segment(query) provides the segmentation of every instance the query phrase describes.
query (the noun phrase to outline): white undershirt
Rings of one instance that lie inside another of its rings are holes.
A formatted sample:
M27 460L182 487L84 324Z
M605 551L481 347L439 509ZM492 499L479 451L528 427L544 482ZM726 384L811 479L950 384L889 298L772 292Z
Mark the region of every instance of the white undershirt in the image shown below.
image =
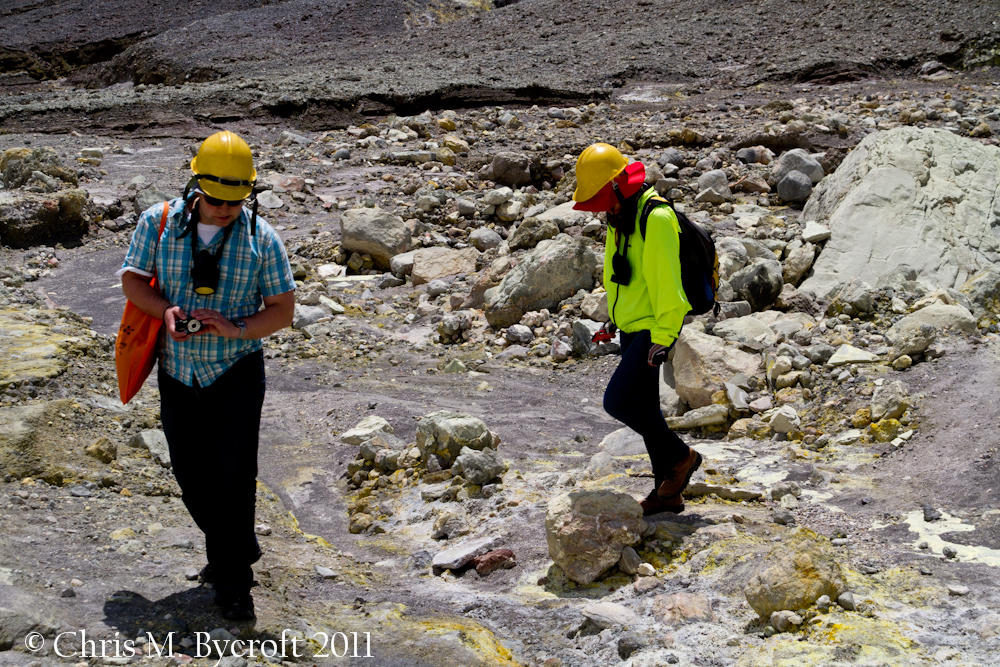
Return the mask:
M207 246L222 228L216 225L212 225L198 222L197 225L197 231L199 238L203 244ZM148 277L152 276L151 272L144 271L134 267L124 267L116 272L116 277L119 278L126 272L131 271L143 276Z

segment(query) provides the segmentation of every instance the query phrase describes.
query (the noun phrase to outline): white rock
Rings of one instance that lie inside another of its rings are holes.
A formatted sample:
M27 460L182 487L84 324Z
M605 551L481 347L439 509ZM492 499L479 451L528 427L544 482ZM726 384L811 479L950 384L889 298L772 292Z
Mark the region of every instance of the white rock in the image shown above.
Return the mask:
M842 344L827 362L827 365L832 367L846 364L865 363L870 363L878 360L877 356L867 351L855 347L848 344Z

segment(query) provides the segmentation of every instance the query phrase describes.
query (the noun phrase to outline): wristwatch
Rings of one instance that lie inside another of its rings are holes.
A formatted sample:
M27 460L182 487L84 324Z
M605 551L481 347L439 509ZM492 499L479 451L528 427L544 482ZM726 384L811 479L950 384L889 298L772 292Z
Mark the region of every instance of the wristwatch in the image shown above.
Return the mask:
M238 338L241 339L245 338L247 330L247 326L245 320L241 319L235 319L230 321L240 329Z

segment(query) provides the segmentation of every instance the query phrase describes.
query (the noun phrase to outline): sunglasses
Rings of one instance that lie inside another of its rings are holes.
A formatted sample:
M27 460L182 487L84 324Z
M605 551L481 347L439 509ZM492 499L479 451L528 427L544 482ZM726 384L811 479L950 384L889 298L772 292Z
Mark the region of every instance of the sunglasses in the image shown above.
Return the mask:
M246 198L238 200L224 200L213 197L201 192L201 196L205 202L214 207L219 207L224 205L233 206L238 206L245 202Z
M198 174L193 178L198 181L205 179L227 186L250 186L252 195L255 181L233 180L222 178L208 174ZM231 206L239 206L249 198L249 196L239 200L224 200L209 196L202 190L201 195L209 205L218 207L224 204Z

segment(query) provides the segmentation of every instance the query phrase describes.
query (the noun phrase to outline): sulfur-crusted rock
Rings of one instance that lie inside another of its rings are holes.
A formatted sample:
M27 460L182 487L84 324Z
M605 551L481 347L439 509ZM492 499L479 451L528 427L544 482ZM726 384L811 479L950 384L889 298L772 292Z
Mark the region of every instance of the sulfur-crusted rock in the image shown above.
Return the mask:
M819 536L806 528L798 528L786 537L762 558L746 585L744 592L747 601L762 619L769 619L773 612L783 610L796 610L808 608L821 594L835 598L846 589L846 582L828 539Z
M623 548L638 543L646 526L639 503L628 494L607 490L575 490L552 499L549 503L546 519L546 536L550 556L572 581L582 584L591 583L620 561Z

